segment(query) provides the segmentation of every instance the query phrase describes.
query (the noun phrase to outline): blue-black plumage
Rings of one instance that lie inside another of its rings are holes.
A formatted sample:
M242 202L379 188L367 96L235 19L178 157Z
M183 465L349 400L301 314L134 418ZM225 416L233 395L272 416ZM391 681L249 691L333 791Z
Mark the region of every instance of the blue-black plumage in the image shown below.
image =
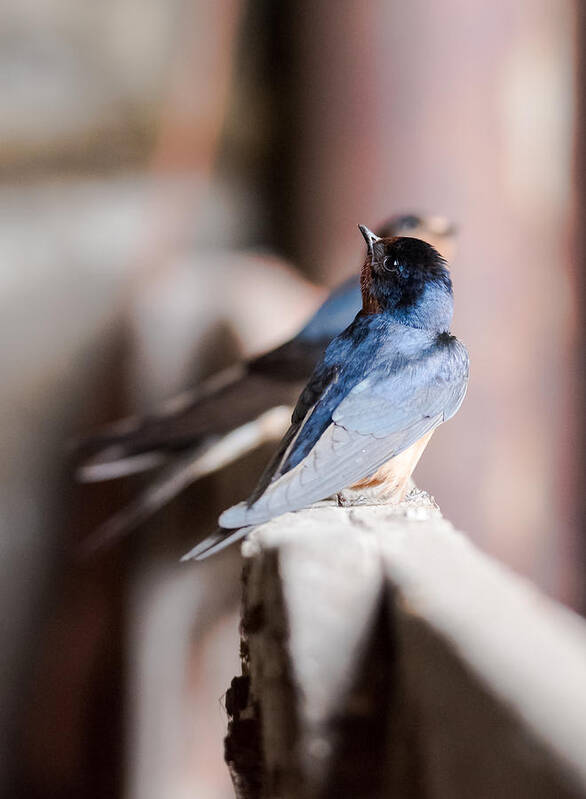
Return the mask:
M127 419L110 426L79 445L77 455L80 465L78 474L84 481L111 479L164 464L165 468L133 501L110 518L88 539L86 546L88 550L115 539L143 522L202 473L209 473L229 459L234 460L242 453L241 446L235 447L232 456L212 457L215 446L224 449L224 437L235 435L279 407L292 405L331 341L351 323L362 304L360 279L357 274L335 289L295 337L278 347L211 378L196 389L171 400L160 410L139 419ZM455 228L442 217L401 214L391 218L378 231L383 238L400 235L422 238L433 243L444 253L452 252Z
M349 325L362 305L359 275L355 275L336 288L295 336L275 349L251 359L226 373L226 378L221 375L215 376L202 386L170 400L160 412L156 411L140 419L120 421L80 443L76 456L82 464L80 477L89 480L107 479L160 464L161 460L204 443L207 437L223 435L236 427L253 419L269 408L294 402L331 340ZM442 248L452 248L455 227L441 217L422 217L412 214L392 216L380 229L380 236L415 235L435 243ZM152 454L161 456L150 460L143 456ZM120 466L124 460L127 468Z
M290 428L250 499L225 511L219 518L221 529L195 547L187 557L204 558L247 533L250 527L358 485L366 496L370 486L376 487L376 495L391 501L402 500L407 482L433 430L457 411L464 397L468 379L468 355L464 346L449 332L453 311L452 285L446 261L429 243L410 237L379 238L367 228L359 226L367 243L367 254L361 274L362 309L349 326L330 343L296 404Z

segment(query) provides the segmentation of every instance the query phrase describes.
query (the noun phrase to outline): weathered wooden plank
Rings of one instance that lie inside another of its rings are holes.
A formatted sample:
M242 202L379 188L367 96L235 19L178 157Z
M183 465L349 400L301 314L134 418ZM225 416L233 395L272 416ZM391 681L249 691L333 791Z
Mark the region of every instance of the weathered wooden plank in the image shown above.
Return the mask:
M424 494L419 494L401 506L340 508L326 504L280 518L258 529L242 547L246 558L243 627L243 678L234 684L227 705L232 718L227 744L227 755L241 797L399 796L432 799L467 797L586 797L586 625L576 616L538 593L532 586L478 551L440 515Z

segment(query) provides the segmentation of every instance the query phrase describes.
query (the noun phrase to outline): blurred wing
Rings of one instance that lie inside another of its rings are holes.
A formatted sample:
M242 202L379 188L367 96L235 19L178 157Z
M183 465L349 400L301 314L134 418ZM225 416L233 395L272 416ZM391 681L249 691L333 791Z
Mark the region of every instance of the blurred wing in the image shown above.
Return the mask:
M285 512L299 509L330 495L372 474L388 460L403 451L456 412L464 397L468 375L468 357L465 348L453 338L444 345L435 346L418 359L405 362L391 374L383 377L376 373L359 383L339 404L333 413L331 422L304 459L291 470L277 477L254 504L241 503L224 512L219 519L220 526L228 528L259 524ZM312 418L309 413L305 425Z
M179 456L138 494L134 500L108 519L83 542L81 549L84 554L89 554L101 547L112 543L144 522L193 482L222 468L237 458L269 441L276 441L288 424L290 409L282 405L268 411L255 420L239 427L222 437L208 439L207 443L183 456Z
M207 381L200 390L185 393L166 404L160 412L141 419L128 419L113 425L79 444L76 453L78 479L85 481L106 480L153 468L176 454L201 445L205 448L211 436L223 436L259 417L271 409L283 405L293 405L306 377L275 378L269 373L253 370L246 372L240 367L220 374ZM311 371L312 364L308 363L307 372Z

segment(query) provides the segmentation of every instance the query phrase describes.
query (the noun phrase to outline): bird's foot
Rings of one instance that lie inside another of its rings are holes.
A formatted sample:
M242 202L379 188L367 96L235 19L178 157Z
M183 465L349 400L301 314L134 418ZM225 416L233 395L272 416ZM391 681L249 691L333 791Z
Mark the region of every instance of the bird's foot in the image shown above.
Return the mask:
M363 506L392 504L392 500L390 500L388 495L377 494L373 492L368 492L350 489L345 489L336 495L337 503L339 507L346 507Z

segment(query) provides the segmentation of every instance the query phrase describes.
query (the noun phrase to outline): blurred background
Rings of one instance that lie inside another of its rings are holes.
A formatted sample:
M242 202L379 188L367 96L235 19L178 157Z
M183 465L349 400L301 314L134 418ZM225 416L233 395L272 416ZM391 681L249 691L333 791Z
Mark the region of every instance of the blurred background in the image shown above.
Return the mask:
M446 515L481 547L539 585L544 591L582 612L584 608L583 432L584 166L585 13L577 0L504 0L494 3L459 0L337 0L102 0L5 0L0 11L0 324L2 328L0 398L0 600L0 789L14 797L113 797L222 799L234 795L222 759L223 693L238 670L239 547L205 563L179 564L178 558L212 527L220 509L248 493L271 448L193 486L128 540L81 563L75 545L141 486L140 479L81 487L72 482L67 442L123 414L144 411L245 355L260 352L288 338L320 302L324 291L360 268L364 245L355 224L375 226L398 210L444 214L458 224L461 236L453 268L456 302L454 330L470 349L472 372L468 397L456 418L437 432L416 473L417 484L433 493Z

